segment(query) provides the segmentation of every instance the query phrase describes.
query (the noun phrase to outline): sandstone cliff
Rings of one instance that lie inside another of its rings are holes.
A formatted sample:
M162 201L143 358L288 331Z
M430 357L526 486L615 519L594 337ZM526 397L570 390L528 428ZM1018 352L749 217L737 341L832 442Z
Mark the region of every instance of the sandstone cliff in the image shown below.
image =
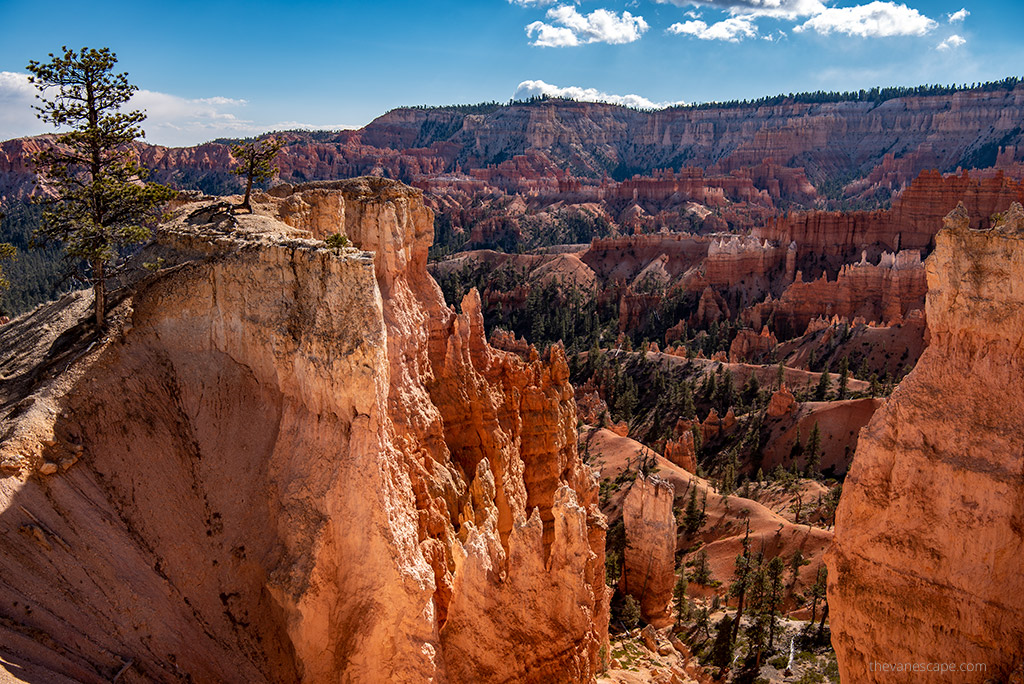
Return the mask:
M324 187L299 188L265 200L256 215L235 217L207 204L173 222L151 254L165 259L165 270L140 282L113 316L120 324L53 379L28 368L38 380L27 397L13 381L3 388L4 433L0 445L0 533L9 541L0 560L0 654L30 677L107 682L129 662L119 681L145 681L591 681L607 636L603 519L596 507L596 480L576 455L574 398L561 348L532 361L487 345L476 291L465 297L460 314L448 308L425 268L433 221L418 192L389 181L358 179ZM356 247L330 250L319 240L336 232L347 236ZM3 330L5 348L32 326L18 321Z
M661 627L669 622L668 608L672 597L675 578L676 519L673 510L674 488L672 484L653 475L645 478L642 474L637 477L624 499L622 515L626 538L626 545L621 583L624 592L637 598L645 621Z
M949 216L928 262L927 319L932 341L916 367L864 430L837 511L835 544L829 555L829 598L834 643L843 681L981 682L993 677L1002 682L1023 662L1020 647L1024 637L1024 577L1019 570L1024 551L1022 452L1024 448L1024 409L1019 378L1024 369L1021 336L1024 329L1024 292L1020 275L1024 270L1024 211L1016 204L992 230L971 230L969 214L961 207ZM900 677L868 669L871 663L985 663L987 670L944 674L929 672Z

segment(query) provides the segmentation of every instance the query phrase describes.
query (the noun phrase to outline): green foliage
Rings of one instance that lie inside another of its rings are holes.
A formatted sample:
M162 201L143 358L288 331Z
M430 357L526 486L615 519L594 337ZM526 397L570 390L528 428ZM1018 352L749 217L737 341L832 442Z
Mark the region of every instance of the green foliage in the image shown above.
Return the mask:
M733 627L733 623L731 617L727 614L722 618L717 627L717 634L711 652L711 663L718 668L723 668L727 667L731 664L733 657L733 641L732 637Z
M275 137L268 137L261 140L241 143L231 145L231 155L238 162L238 166L230 171L234 174L244 178L246 182L244 199L239 208L251 210L250 198L253 185L269 180L278 170L272 163L284 145L284 141Z
M0 262L14 258L17 253L16 247L8 243L0 243ZM5 290L9 288L9 282L4 275L4 271L0 267L0 290Z
M629 630L635 628L639 622L641 617L641 613L640 604L631 596L627 595L624 599L620 615L621 623Z
M0 241L9 243L16 249L16 256L4 265L5 278L9 281L9 288L0 292L0 314L16 315L28 310L37 304L54 299L68 286L63 269L63 261L66 255L60 245L54 244L33 247L33 234L38 229L43 207L26 201L9 203L0 217Z
M708 556L706 550L701 550L694 561L690 576L690 579L694 582L701 585L708 586L713 582L708 561Z
M688 583L686 572L681 571L673 590L674 603L678 624L688 619L690 611L690 605L686 595Z
M623 567L623 560L626 544L624 525L621 518L610 526L606 534L606 558L605 565L607 585L613 587L617 585L621 576Z
M347 236L340 233L336 233L327 237L325 241L329 248L337 250L343 249L351 246L351 242Z
M698 506L696 497L697 493L697 488L695 483L690 486L690 493L685 511L683 525L687 535L692 537L700 531L706 521L706 514Z
M816 387L814 397L815 401L826 401L830 388L831 383L829 371L827 367L821 374L819 381Z
M821 460L821 435L818 422L815 422L811 433L805 448L805 452L807 456L807 461L805 471L805 476L809 478L818 478L821 474L820 470Z
M71 50L64 46L60 55L50 54L48 63L29 61L30 82L40 91L38 118L59 128L72 129L58 136L54 144L41 150L33 159L41 188L55 197L42 200L44 207L38 235L44 240L60 241L69 257L86 261L90 270L88 278L95 288L95 323L101 327L105 316L106 280L111 274L111 267L124 248L149 238L151 224L157 220L159 207L174 194L169 188L145 181L148 172L137 164L130 144L143 133L139 125L146 117L142 111L123 109L137 88L129 84L125 73L113 73L117 58L108 48Z
M842 400L847 399L849 376L850 378L849 363L849 357L844 356L840 363L840 375L837 399Z

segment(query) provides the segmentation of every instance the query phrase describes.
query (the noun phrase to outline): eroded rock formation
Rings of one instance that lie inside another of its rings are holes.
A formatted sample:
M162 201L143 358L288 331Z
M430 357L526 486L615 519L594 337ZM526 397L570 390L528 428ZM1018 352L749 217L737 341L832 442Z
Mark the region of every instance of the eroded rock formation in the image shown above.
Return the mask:
M626 537L626 544L621 582L623 591L639 600L642 615L645 621L661 627L668 619L668 609L675 581L676 520L673 511L674 488L672 484L653 475L645 477L641 474L637 476L624 500L622 514Z
M932 340L916 367L863 431L837 513L835 544L828 558L832 635L843 681L890 682L892 674L870 669L870 663L928 662L985 663L986 671L955 672L956 681L981 682L993 677L1002 682L1021 664L1020 644L1024 641L1024 581L1019 560L1024 556L1024 484L1021 455L1024 450L1024 400L1018 380L1024 369L1021 336L1024 325L1024 211L1016 204L992 230L971 230L969 213L961 207L947 218L928 263L927 319ZM932 672L913 675L920 682L950 681L949 676Z
M591 681L607 631L603 520L596 506L596 480L576 454L574 397L562 349L532 360L487 345L476 291L464 298L461 315L448 308L425 269L433 222L419 192L389 181L358 179L280 193L253 216L235 217L210 206L172 223L156 249L170 268L139 283L114 318L123 324L62 376L26 398L6 392L0 494L0 532L8 542L0 560L0 655L37 676L106 682L131 660L120 681L515 681ZM318 239L337 232L349 237L355 248L331 249ZM49 473L63 450L76 455L64 472Z

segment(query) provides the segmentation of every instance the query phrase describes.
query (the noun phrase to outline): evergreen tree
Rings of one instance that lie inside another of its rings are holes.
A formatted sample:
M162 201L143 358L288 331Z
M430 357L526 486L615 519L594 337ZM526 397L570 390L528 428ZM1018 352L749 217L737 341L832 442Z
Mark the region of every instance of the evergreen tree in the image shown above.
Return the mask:
M821 451L821 435L818 422L815 423L807 443L805 450L807 454L807 463L805 473L806 477L815 479L820 477Z
M768 649L772 650L777 621L784 598L784 583L783 578L785 566L781 557L775 556L768 564L767 572L769 588L768 595L768 602L766 609L769 613Z
M680 573L674 588L673 594L676 613L677 624L684 622L689 616L690 607L687 598L686 593L688 586L688 582L685 570Z
M6 243L0 243L0 262L13 258L16 254L16 250L13 245ZM5 290L11 285L6 278L1 267L0 270L0 290Z
M840 366L840 374L837 398L841 400L847 399L848 385L850 372L849 371L849 358L845 356L841 359Z
M830 388L830 376L828 368L827 366L821 374L818 385L815 390L815 401L826 401Z
M811 625L815 622L818 602L825 600L827 589L827 568L823 565L819 565L817 572L815 584L811 587L810 591L812 600L812 614L810 620Z
M641 616L641 610L640 605L632 595L626 595L624 599L622 609L620 615L623 624L627 630L631 630L636 627L640 620Z
M698 532L703 525L702 515L697 505L696 494L696 484L694 482L690 488L690 493L684 515L684 527L688 536L692 536Z
M737 608L734 631L732 638L735 643L744 612L744 603L747 587L750 580L751 570L749 547L749 515L746 521L746 528L741 553L736 557L734 565L734 581L730 587L730 594L737 597Z
M711 660L712 664L721 669L729 667L733 658L733 621L727 613L718 624L716 637L711 650Z
M746 631L748 639L748 659L752 659L754 668L760 670L762 652L766 647L769 630L770 615L766 609L768 604L769 586L765 565L759 561L750 576L747 589L750 608L751 620L750 625Z
M696 411L695 407L692 387L689 382L684 381L682 385L681 396L681 407L680 412L682 417L686 419L691 420L696 417Z
M148 172L136 163L132 143L144 133L139 127L146 114L139 110L123 111L137 87L128 83L126 73L115 74L116 55L107 48L82 48L79 52L63 47L60 55L49 54L49 62L29 61L29 80L40 92L36 116L45 122L71 131L58 135L54 144L39 151L33 159L40 185L54 196L46 201L38 234L42 241L60 241L71 258L85 261L88 267L87 279L94 287L94 323L101 329L106 318L107 284L125 247L144 241L150 234L149 226L158 219L158 208L175 193L166 187L144 181Z
M239 208L252 211L250 200L253 185L270 179L278 170L272 163L284 145L284 141L274 137L269 137L261 140L231 145L231 155L239 164L231 173L245 178L246 184L244 198Z
M696 557L691 574L691 578L695 583L706 586L712 581L708 560L707 551L701 550Z
M776 389L780 389L784 383L785 379L785 367L784 362L780 360L777 367L776 374Z
M743 403L749 406L754 406L759 398L760 386L755 373L751 373L747 383L745 383L742 393Z

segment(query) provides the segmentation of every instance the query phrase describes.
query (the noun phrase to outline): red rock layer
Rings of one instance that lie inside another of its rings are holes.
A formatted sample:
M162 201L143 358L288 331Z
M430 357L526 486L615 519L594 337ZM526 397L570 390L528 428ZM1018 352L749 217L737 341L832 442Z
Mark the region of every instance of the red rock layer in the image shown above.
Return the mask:
M923 171L895 201L889 210L844 213L816 211L786 214L753 231L755 236L782 244L796 243L801 258L807 255L847 256L865 249L878 248L894 251L902 249L929 250L943 217L962 201L968 209L973 227L987 227L993 214L1007 209L1012 201L1024 202L1024 183L1012 180L1000 172L993 176L976 178L970 173L944 177L936 171Z
M971 230L971 216L961 208L949 216L928 262L927 319L932 341L913 371L864 430L837 510L835 543L828 557L832 636L843 681L892 682L892 673L879 671L871 663L921 663L984 664L984 670L913 673L914 681L1012 681L1010 674L1022 664L1018 645L1024 641L1024 577L1019 568L1024 546L1021 518L1024 484L1021 479L1021 454L1024 450L1024 406L1018 380L1024 368L1020 342L1024 307L1024 211L1017 205L1006 222L988 231Z

